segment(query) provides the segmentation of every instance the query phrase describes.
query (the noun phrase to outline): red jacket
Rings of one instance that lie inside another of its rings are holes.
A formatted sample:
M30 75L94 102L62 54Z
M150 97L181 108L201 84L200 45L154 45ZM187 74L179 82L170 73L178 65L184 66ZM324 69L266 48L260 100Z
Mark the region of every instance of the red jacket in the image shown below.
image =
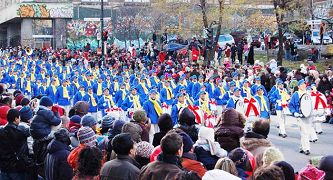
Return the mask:
M10 108L9 106L1 106L0 109L0 125L3 126L1 125L6 125L7 123L7 114Z
M186 158L182 158L182 165L185 169L189 171L193 171L195 172L202 178L206 172L207 171L202 164L198 161Z

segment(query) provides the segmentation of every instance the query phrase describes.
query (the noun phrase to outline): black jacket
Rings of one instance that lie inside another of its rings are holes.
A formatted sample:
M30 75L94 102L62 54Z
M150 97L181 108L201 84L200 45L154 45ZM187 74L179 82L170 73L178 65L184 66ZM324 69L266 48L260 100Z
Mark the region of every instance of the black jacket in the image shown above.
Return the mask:
M50 134L52 125L53 126L56 126L60 124L61 122L61 120L58 113L54 113L54 112L48 109L42 107L41 106L34 117L33 117L30 129L31 137L32 135L33 139L41 139L48 136Z
M25 160L23 159L27 159L29 155L29 152L27 144L27 139L30 135L29 133L29 129L26 128L22 126L16 126L18 125L12 123L8 123L6 126L1 128L0 131L0 170L4 172L15 173L20 172L24 172L27 170L25 164Z
M45 164L45 173L46 179L51 180L71 180L73 176L73 171L71 167L67 162L67 158L70 152L70 147L67 145L61 142L54 139L49 144L47 148L48 153L46 157Z

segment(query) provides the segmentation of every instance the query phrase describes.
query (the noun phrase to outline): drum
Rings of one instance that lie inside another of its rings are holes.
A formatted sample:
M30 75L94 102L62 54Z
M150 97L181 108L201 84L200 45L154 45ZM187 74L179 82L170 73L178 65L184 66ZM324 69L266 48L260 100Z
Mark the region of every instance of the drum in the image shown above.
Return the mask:
M310 95L305 93L305 94L302 95L300 99L300 111L303 116L306 117L306 118L311 116L313 110L312 99Z
M312 103L313 111L312 115L315 116L319 117L324 116L325 116L326 112L326 108L324 107L327 107L327 100L325 96L323 95L320 96L321 100L322 101L316 102L316 96L311 96L312 98ZM318 107L316 110L315 107L317 102L318 103Z
M241 100L236 100L235 105L235 110L239 112L240 113L244 114L244 102Z

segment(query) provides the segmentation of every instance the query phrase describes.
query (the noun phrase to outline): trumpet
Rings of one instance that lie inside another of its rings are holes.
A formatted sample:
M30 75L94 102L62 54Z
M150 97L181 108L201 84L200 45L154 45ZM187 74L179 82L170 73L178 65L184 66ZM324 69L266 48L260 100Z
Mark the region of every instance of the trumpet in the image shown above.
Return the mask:
M26 49L26 53L28 56L32 55L33 51L31 48L27 47Z

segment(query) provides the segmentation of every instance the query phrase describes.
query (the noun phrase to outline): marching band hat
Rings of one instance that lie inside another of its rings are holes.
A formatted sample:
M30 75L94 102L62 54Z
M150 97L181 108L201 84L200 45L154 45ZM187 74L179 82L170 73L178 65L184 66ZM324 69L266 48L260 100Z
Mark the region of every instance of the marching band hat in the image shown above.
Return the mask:
M236 83L233 81L231 81L229 85L230 86L236 86Z
M260 77L256 77L255 80L256 81L261 81L261 78Z
M130 89L130 91L131 91L135 89L137 89L137 87L136 86L132 86Z
M280 80L277 80L276 84L279 84L277 85L282 84L283 84L283 81L279 79Z
M178 93L176 96L176 98L179 98L181 96L185 96L185 94L183 93Z
M179 90L179 91L186 90L186 89L183 85Z
M204 77L201 75L198 76L199 79Z
M201 91L200 90L199 95L206 94L206 92L205 91Z
M157 91L153 89L151 90L150 90L149 94L157 94Z
M261 86L257 86L256 91L263 90L263 87Z
M237 72L233 72L232 75L232 77L234 77L238 76L238 73Z
M195 79L197 79L197 77L198 76L194 75L190 78Z
M298 81L298 86L302 85L304 83L305 85L305 81L302 79Z
M240 91L240 88L236 87L235 87L233 92Z
M88 86L87 89L90 90L88 89L93 89L93 87L92 86Z

